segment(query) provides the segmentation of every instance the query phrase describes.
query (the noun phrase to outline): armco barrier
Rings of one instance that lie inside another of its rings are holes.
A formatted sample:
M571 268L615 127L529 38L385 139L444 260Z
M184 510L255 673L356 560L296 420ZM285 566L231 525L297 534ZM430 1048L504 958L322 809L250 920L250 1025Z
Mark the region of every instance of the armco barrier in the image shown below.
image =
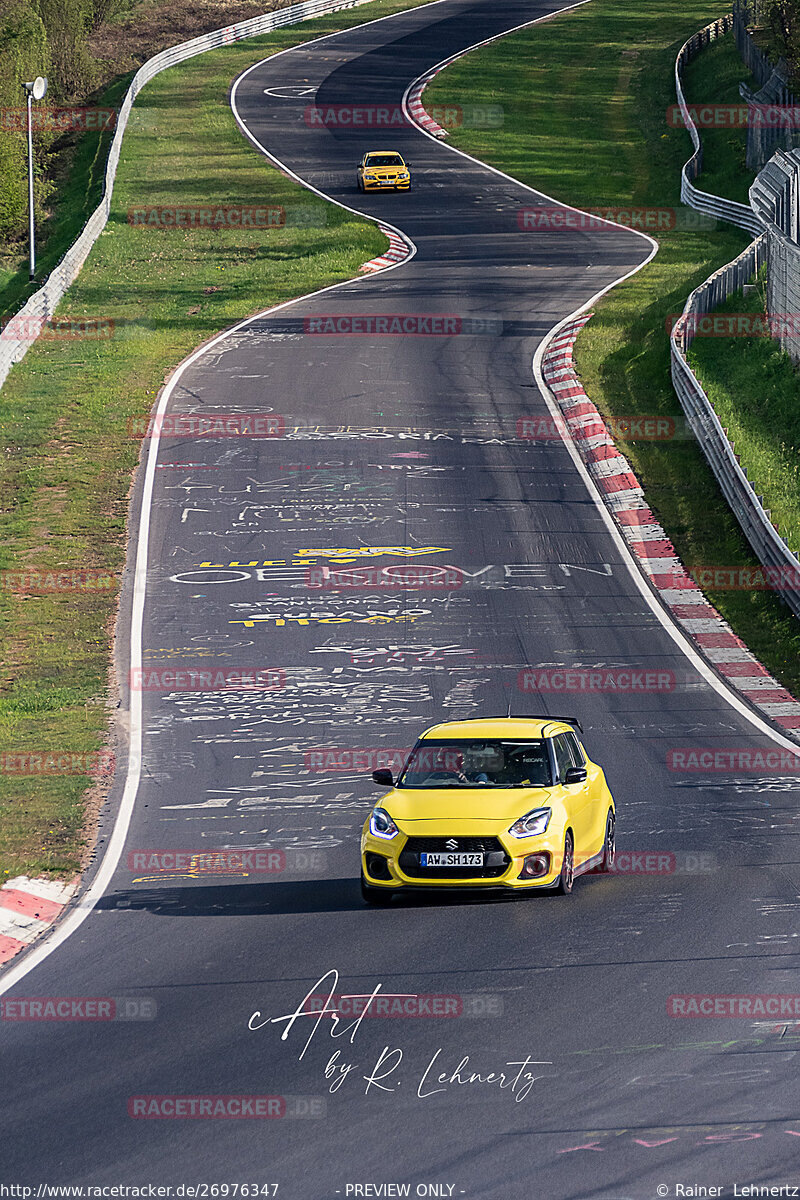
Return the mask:
M693 317L713 311L760 270L774 250L775 229L766 219L768 205L755 203L753 188L750 194L752 207L700 191L692 183L702 169L702 144L696 126L689 115L681 83L684 65L705 46L733 28L733 16L727 15L704 27L681 47L675 65L676 93L681 112L695 151L682 169L681 199L691 207L739 226L757 238L739 257L719 270L689 295L680 320L670 334L671 373L673 385L692 429L724 495L762 567L774 572L778 582L775 589L795 614L800 617L800 561L780 535L743 469L710 401L688 363L686 355L694 336ZM768 303L768 311L779 311ZM783 312L796 310L782 307Z
M761 221L749 206L704 192L694 187L693 181L702 172L703 152L699 133L689 114L682 87L682 76L685 65L698 53L716 39L733 29L733 17L729 14L711 23L696 33L684 43L677 56L675 66L675 83L677 99L683 119L694 148L693 153L682 168L681 183L681 200L691 207L719 219L728 221L744 229L755 237L763 228Z
M679 321L671 333L671 370L673 384L689 423L729 505L762 566L774 574L776 591L800 618L800 560L776 529L741 465L712 405L688 363L686 353L693 339L693 316L710 312L752 278L766 261L768 236L764 232L733 261L719 270L691 293Z
M20 318L20 328L34 330L40 322L51 317L70 284L74 281L91 249L108 221L115 176L120 156L122 140L133 103L141 88L163 70L205 52L285 26L295 24L323 15L360 6L371 0L306 0L300 3L219 29L163 51L146 61L135 75L121 105L106 167L103 197L75 242L68 250L42 286L15 315ZM36 333L26 337L5 337L0 340L0 388L5 381L12 366L20 361L36 339Z

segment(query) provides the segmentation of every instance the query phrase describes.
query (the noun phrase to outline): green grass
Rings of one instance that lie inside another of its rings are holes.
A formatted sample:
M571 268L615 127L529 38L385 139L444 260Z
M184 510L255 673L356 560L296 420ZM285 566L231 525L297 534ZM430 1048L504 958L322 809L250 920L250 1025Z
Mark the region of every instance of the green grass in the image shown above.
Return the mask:
M718 4L699 0L646 0L634 6L619 0L594 0L588 5L512 35L463 58L441 73L425 94L426 103L502 104L506 118L501 130L458 129L450 138L458 147L561 200L583 207L606 205L678 206L680 168L692 149L687 131L667 126L666 109L674 103L674 58L681 44L697 29L722 13ZM745 234L722 225L717 231L680 228L658 235L660 250L653 262L602 300L576 343L576 363L588 393L605 415L655 414L682 417L670 380L667 319L681 311L688 293L748 244ZM619 442L644 487L649 502L687 566L757 564L695 441L677 439L667 443ZM774 595L768 593L709 591L709 598L766 666L796 694L800 693L800 625ZM731 92L727 67L717 79L713 68L693 71L686 97L691 101L716 101L715 87ZM720 45L717 64L726 54Z
M789 357L776 342L767 337L696 337L689 352L689 361L702 383L755 489L771 512L772 519L794 550L800 545L800 379ZM746 297L739 291L720 307L719 312L765 314L764 290L760 287Z
M739 94L739 83L743 82L754 91L758 90L757 82L738 54L732 32L726 35L705 49L689 63L684 72L684 93L697 104L703 104L710 95L715 104L740 106L744 103ZM747 128L724 129L700 128L703 147L703 170L694 182L701 190L747 204L749 187L756 175L746 167Z
M111 218L59 311L59 317L96 317L115 322L115 335L107 340L39 341L10 375L0 394L0 494L0 571L88 570L114 576L114 588L37 596L0 584L0 754L97 752L107 737L110 649L125 542L128 495L141 444L127 434L127 418L148 412L168 373L199 343L247 314L357 274L360 264L386 249L386 240L373 224L323 202L282 176L248 145L236 126L227 101L230 82L248 65L289 46L409 6L409 0L380 0L373 4L212 52L157 76L138 97L124 141ZM0 880L14 874L75 873L86 850L84 828L87 775L48 777L3 774L0 766ZM127 208L141 203L282 205L287 211L287 226L269 231L167 231L133 228L127 221Z

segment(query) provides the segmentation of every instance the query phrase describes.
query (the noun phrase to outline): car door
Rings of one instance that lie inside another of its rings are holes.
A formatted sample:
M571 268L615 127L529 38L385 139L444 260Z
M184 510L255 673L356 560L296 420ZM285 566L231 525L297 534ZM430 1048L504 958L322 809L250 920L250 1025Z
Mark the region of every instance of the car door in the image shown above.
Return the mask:
M554 754L558 778L558 782L561 786L569 821L574 833L575 844L574 849L576 867L580 867L584 861L596 851L593 829L591 798L588 779L582 783L568 784L564 783L567 770L574 766L584 766L579 750L572 743L573 735L561 733L554 737Z
M588 854L593 854L598 852L602 846L605 836L606 822L608 805L604 802L606 798L601 784L602 776L600 769L588 760L575 734L570 732L563 734L570 746L575 764L583 767L588 771L586 784L587 800Z

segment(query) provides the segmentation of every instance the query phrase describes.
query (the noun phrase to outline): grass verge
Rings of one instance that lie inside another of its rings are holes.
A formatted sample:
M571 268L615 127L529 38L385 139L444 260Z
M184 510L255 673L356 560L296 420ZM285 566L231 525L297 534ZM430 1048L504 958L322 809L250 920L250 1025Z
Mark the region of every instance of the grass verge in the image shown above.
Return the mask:
M93 61L93 92L73 99L74 105L103 109L118 109L133 75L140 65L158 51L220 27L287 5L292 0L227 0L223 14L215 0L128 0L90 35L89 51ZM36 232L37 259L36 282L28 280L28 232L0 247L0 318L14 313L35 292L72 243L101 199L106 159L114 132L67 133L49 146L47 177L53 188L46 217ZM24 133L2 134L24 138Z
M0 394L0 489L4 498L0 523L0 880L19 873L72 875L86 854L86 792L91 773L47 775L49 756L93 756L103 746L108 725L108 668L120 573L124 562L127 497L141 444L127 435L128 418L148 411L168 372L201 341L250 313L357 274L359 265L387 248L375 225L318 200L267 164L240 135L226 99L231 80L254 61L314 37L412 6L414 0L378 0L373 4L211 52L160 75L138 96L124 142L110 220L59 310L59 317L98 318L114 323L114 336L103 340L39 341L11 374ZM284 206L287 226L267 231L153 230L129 225L128 207L141 204L243 204ZM30 576L51 571L83 571L113 586L81 586L72 591L47 591ZM43 757L40 773L19 774L19 755Z
M782 535L795 550L800 544L800 379L788 355L770 337L696 337L692 345L689 359L757 492L761 495ZM765 298L762 279L758 288L747 296L738 291L717 311L763 316L766 329Z
M696 105L704 105L710 97L714 105L740 106L744 103L739 94L739 83L743 82L754 91L759 90L756 79L744 64L737 50L733 34L729 33L706 48L687 65L684 74L684 92ZM746 166L747 128L699 128L703 149L703 170L694 182L698 189L743 203L749 203L748 190L756 175Z
M692 149L686 130L667 127L666 111L675 101L673 82L674 60L679 47L694 31L720 14L718 5L704 0L645 0L633 7L621 0L593 0L590 4L498 41L463 58L441 73L424 95L427 103L466 98L472 104L501 104L506 114L503 129L490 131L459 129L451 137L458 147L561 200L579 206L679 206L680 169ZM746 235L722 225L716 230L675 229L657 235L660 251L651 264L604 298L576 343L576 362L587 391L604 414L621 417L636 414L682 416L670 379L667 319L681 311L689 292L747 245ZM670 442L619 441L647 493L647 498L687 566L757 564L695 441L676 439ZM800 624L772 593L708 591L709 598L758 657L794 694L800 694ZM716 101L714 70L707 74L700 55L686 92L689 101ZM731 80L719 80L723 95Z

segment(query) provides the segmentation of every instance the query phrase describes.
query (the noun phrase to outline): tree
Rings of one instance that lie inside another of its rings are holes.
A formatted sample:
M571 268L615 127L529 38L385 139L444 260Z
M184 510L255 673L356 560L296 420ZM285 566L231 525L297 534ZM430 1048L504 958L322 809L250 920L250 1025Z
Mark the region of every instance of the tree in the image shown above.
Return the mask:
M800 73L800 0L760 0L758 7L759 20L768 26L777 44L779 52L787 61L794 75Z

